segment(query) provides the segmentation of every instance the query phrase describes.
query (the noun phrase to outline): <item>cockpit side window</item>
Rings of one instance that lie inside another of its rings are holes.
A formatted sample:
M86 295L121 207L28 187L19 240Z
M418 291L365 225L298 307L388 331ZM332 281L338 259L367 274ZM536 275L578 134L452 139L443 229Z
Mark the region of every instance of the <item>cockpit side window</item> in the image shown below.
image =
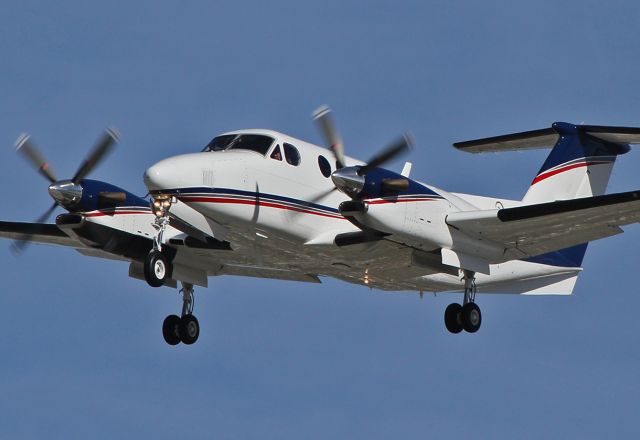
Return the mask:
M280 161L282 161L282 156L280 148L280 145L276 145L271 155L269 156L273 159Z
M265 156L272 144L274 139L268 136L253 134L233 134L215 137L203 151L218 151L234 149L251 150Z
M290 164L295 166L299 166L301 160L299 151L296 147L292 145L287 143L283 143L286 161Z

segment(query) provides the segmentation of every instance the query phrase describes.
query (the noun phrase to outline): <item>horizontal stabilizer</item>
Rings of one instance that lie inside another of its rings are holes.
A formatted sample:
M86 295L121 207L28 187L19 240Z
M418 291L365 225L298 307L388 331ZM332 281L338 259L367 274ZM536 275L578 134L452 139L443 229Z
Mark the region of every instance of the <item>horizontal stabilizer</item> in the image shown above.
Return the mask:
M619 226L640 222L640 191L629 192L553 202L496 210L485 210L451 213L446 220L449 225L478 240L488 241L505 249L504 259L502 261L532 257L556 251L587 242L621 233Z
M452 144L459 150L472 153L515 151L531 149L550 148L554 146L566 127L570 127L578 131L603 141L619 144L640 144L640 128L630 127L599 126L589 125L574 125L560 122L556 122L549 128L504 135L456 143Z
M223 264L215 275L229 275L242 276L283 280L316 283L322 283L316 274L312 274L276 268L246 265L232 264Z

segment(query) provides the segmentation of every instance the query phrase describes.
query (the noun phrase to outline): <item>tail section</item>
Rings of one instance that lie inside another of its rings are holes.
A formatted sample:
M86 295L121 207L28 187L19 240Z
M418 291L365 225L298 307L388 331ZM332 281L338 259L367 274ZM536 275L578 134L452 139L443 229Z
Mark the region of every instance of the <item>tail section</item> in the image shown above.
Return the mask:
M604 195L617 156L630 151L629 144L640 144L640 128L581 125L556 122L550 128L457 143L453 145L461 150L473 153L528 150L553 147L549 155L523 198L523 203L527 205ZM581 267L588 243L584 243L573 247L529 258L524 261L559 267Z
M628 145L607 140L593 135L589 132L590 126L580 126L564 123L554 123L552 128L558 135L555 145L532 183L522 201L527 204L532 204L602 195L604 194L617 156L629 152Z

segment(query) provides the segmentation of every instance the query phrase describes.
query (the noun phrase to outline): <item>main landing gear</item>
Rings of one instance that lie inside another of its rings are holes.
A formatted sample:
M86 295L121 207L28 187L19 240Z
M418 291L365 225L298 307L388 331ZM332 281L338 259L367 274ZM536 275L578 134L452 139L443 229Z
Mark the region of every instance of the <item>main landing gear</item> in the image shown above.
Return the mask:
M163 336L168 345L176 345L181 342L187 345L191 345L197 341L200 331L199 322L193 314L194 300L193 289L193 285L186 283L182 283L182 287L181 292L183 296L183 304L181 317L174 315L170 315L165 318L162 328Z
M478 331L481 325L482 318L480 309L475 303L476 286L475 285L475 273L470 271L465 270L463 278L465 282L463 305L452 303L446 308L444 316L445 325L448 331L455 334L459 333L463 330L469 333L474 333Z

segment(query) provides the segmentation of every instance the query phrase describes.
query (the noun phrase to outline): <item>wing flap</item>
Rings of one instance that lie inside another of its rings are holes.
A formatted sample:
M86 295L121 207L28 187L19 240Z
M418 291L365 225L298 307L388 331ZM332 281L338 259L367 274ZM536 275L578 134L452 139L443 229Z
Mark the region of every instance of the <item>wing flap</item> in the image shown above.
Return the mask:
M256 266L233 264L223 264L222 266L215 275L230 275L272 279L316 283L322 283L316 274L310 274L294 271L275 268Z
M517 207L498 210L490 210L453 213L447 217L447 224L479 240L488 240L505 248L505 259L530 257L567 248L575 245L621 233L620 226L640 222L640 191L631 192Z

